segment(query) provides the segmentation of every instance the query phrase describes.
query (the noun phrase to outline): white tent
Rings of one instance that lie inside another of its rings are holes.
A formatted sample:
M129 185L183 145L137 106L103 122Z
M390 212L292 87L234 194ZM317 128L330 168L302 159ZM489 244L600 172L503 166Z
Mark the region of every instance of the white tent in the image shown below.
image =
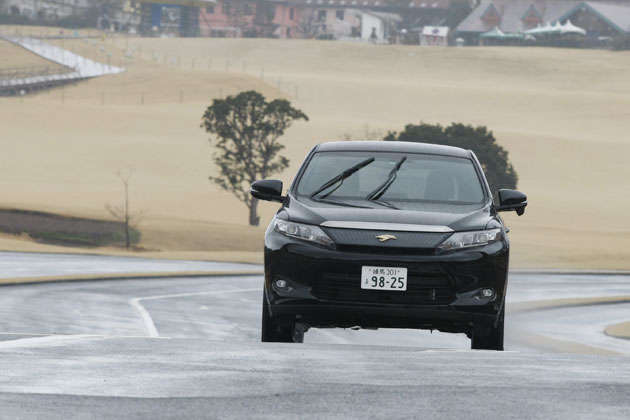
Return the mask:
M562 24L559 22L561 21L556 21L552 27L552 33L562 33Z
M561 33L565 34L566 33L573 33L577 34L586 35L586 30L583 29L572 24L573 23L569 20L568 19L562 27Z
M537 27L536 27L526 31L523 33L533 35L550 33L554 30L553 29L550 23L548 23L544 26L541 26L539 23Z
M572 33L577 34L586 35L586 31L572 24L570 20L567 20L563 26L558 20L553 25L548 23L544 26L540 26L540 24L536 27L524 32L525 34L530 35L536 35L559 34L570 34Z

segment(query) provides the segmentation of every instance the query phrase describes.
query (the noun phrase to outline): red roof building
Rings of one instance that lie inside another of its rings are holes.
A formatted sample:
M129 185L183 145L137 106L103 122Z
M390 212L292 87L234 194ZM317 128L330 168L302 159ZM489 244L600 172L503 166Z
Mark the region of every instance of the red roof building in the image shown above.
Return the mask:
M386 0L217 0L216 5L202 8L200 12L200 31L202 36L226 36L230 37L251 36L272 36L282 38L311 38L315 37L336 38L337 26L346 26L351 33L358 33L356 27L356 13L349 11L369 12L391 22L403 21L406 27L421 27L427 24L439 24L444 18L444 13L450 4L450 0L412 0L400 3ZM398 14L400 18L387 18L393 14Z

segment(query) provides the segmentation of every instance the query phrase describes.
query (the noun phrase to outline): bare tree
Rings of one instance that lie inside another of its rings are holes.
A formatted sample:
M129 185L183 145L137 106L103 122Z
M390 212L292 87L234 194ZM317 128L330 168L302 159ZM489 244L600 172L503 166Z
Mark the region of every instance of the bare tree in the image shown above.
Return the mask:
M252 6L247 1L239 0L223 0L222 4L223 12L226 16L229 23L232 27L237 28L239 32L238 36L242 36L243 32L247 31L247 30L250 25L246 18L246 8Z
M309 8L303 10L299 19L296 26L296 30L302 37L307 39L311 39L316 37L322 33L322 23L319 19L315 10Z
M355 135L349 132L342 133L339 137L342 141L363 140L381 140L385 137L386 133L381 130L377 129L370 129L367 123L363 127L363 131L361 135Z
M253 0L255 5L255 11L252 24L257 37L272 37L277 27L274 23L275 8L275 4L267 0Z
M120 205L114 205L106 204L105 207L110 214L117 220L124 224L125 236L125 246L128 251L130 248L130 231L138 225L144 212L146 211L130 212L129 195L129 183L132 173L130 170L127 174L117 173L117 175L123 183L124 189L124 203Z

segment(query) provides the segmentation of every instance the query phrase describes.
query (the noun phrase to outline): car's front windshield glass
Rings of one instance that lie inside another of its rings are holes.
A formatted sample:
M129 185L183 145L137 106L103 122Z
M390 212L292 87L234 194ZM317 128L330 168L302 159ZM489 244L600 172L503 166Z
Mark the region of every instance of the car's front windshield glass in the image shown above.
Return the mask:
M325 197L319 204L335 205L333 200L373 208L383 208L380 203L387 203L389 207L407 210L432 210L451 205L456 206L479 206L484 203L483 186L471 159L465 158L409 153L353 152L318 152L313 156L297 184L296 193L298 199L317 201L318 197ZM348 177L313 196L319 188L342 171L372 157L374 161L358 170Z

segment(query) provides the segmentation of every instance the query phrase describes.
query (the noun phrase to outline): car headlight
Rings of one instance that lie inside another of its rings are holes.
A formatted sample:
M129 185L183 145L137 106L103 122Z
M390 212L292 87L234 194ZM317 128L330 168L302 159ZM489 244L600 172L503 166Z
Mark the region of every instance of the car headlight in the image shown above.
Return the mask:
M486 245L500 240L502 236L500 227L499 228L480 231L456 232L444 241L437 249L441 251L448 251L478 246Z
M317 226L302 224L279 219L274 219L274 230L277 232L287 236L297 238L308 241L317 243L326 246L333 246L334 244L330 238L322 229Z

